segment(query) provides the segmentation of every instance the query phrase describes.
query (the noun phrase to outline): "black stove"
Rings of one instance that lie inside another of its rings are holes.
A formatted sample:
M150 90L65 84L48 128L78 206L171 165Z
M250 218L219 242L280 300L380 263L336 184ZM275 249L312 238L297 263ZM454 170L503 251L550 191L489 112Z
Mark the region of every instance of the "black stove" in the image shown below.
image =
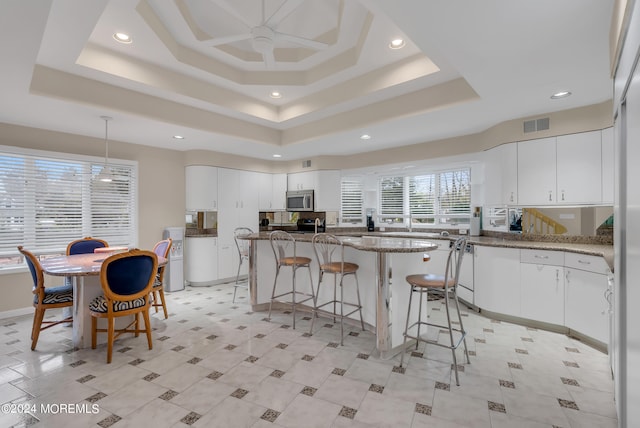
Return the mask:
M315 219L299 219L297 222L297 233L315 233L316 229L315 223ZM326 229L325 226L325 221L326 220L322 219L317 227L317 233L324 233Z

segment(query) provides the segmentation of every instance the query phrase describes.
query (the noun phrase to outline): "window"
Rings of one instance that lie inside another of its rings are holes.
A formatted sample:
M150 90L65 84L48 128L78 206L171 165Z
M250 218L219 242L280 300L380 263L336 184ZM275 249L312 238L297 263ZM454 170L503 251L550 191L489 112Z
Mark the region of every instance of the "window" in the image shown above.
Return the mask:
M471 212L470 201L470 168L404 177L400 176L381 178L379 182L380 208L381 221L388 224L408 225L410 220L412 226L425 225L452 225L469 222Z
M120 161L110 163L114 178L112 182L103 182L96 179L103 166L102 162L79 156L63 160L41 152L29 151L10 153L8 147L0 148L0 269L17 266L23 263L16 247L21 245L38 254L63 254L69 241L86 236L94 236L106 240L111 245L131 245L136 243L136 216L137 164Z
M342 177L341 182L341 223L352 223L356 224L363 223L364 219L363 206L363 183L361 177Z

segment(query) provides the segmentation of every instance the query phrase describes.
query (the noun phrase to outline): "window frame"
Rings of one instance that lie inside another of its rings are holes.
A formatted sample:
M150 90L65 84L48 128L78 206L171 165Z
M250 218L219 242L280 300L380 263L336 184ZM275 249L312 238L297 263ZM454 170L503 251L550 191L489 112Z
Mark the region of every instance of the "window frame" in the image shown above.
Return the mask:
M18 237L22 242L17 245L23 245L38 257L43 258L65 254L67 245L57 241L50 245L38 245L36 237L37 233L36 217L38 211L34 203L40 195L31 191L27 191L28 181L37 169L33 167L39 163L53 162L58 163L53 170L60 171L60 163L73 164L81 169L78 189L80 193L80 219L75 219L82 225L68 236L64 235L58 241L69 241L91 235L91 230L101 223L92 223L91 217L96 214L97 200L92 201L92 195L104 197L105 193L97 191L93 192L91 183L92 172L104 165L104 158L98 157L0 145L0 156L20 158L33 169L25 173L25 169L18 172L18 180L24 179L22 215L24 230L17 232L23 236ZM125 198L117 199L123 204L127 204L129 214L126 233L120 235L122 240L127 239L126 243L110 242L111 245L125 244L131 246L138 246L138 234L139 167L137 161L109 158L109 166L116 168L125 168L130 170L129 183ZM19 272L26 269L16 244L15 248L8 247L0 249L0 274ZM6 258L14 259L17 263L3 263ZM106 193L119 191L115 188L107 189ZM105 213L103 208L97 212ZM60 186L59 182L51 185ZM93 236L100 237L94 233ZM93 211L88 208L93 207Z

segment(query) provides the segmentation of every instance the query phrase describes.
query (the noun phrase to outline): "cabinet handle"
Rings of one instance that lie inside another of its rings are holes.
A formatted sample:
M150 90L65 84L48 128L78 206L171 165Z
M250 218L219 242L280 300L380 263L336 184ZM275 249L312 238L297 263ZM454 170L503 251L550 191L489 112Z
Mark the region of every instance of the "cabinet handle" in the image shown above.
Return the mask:
M579 259L578 262L578 263L583 264L589 265L591 264L590 261L584 260Z
M549 191L549 201L552 201L552 191Z
M563 189L561 192L561 198L563 202L565 199L565 192Z
M570 283L570 270L567 270L565 273L565 280L567 285L571 284Z
M538 255L533 256L538 259L548 259L549 257L545 255L544 256Z
M514 192L511 192L510 198L510 202L514 202Z

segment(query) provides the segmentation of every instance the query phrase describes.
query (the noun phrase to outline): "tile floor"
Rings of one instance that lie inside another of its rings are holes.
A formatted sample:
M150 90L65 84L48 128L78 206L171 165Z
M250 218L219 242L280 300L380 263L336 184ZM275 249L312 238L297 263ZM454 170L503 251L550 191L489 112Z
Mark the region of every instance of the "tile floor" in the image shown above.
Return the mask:
M566 336L488 319L473 312L464 313L472 364L461 366L459 387L455 385L449 350L432 346L409 349L404 368L399 368L399 355L387 361L374 357L375 335L351 327L342 347L339 343L339 328L324 318L317 322L313 336L307 334L310 318L300 313L294 331L291 327L291 314L277 313L269 323L264 312L250 312L245 296L233 305L231 284L213 287L193 288L167 295L170 317L166 321L158 314L153 315L154 349L148 351L145 338L123 338L116 342L112 364L106 365L106 347L73 351L70 342L70 328L58 326L42 333L36 351L30 351L29 335L31 316L0 320L0 402L11 404L0 412L0 426L73 427L275 427L617 427L612 381L606 355ZM430 302L432 318L442 317L441 302Z

